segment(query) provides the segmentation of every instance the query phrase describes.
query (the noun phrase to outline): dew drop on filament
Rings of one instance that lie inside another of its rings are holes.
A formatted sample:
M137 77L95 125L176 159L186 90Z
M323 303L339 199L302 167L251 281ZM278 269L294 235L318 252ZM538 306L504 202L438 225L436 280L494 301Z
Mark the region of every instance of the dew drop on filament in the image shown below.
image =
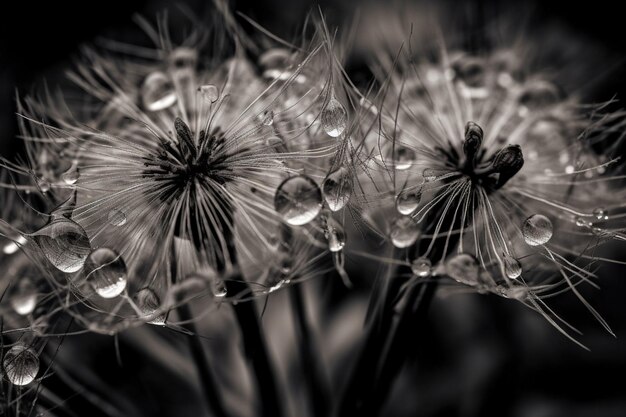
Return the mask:
M39 359L37 353L32 349L20 343L14 346L5 353L3 362L3 366L7 379L13 384L19 386L23 386L32 382L36 377L39 370Z
M91 252L88 257L85 263L85 271L86 281L100 297L108 299L119 296L124 290L127 284L127 269L124 261L118 253L109 248L101 247Z
M390 236L393 245L398 248L406 248L415 243L419 236L420 232L418 224L411 218L407 216L403 216L396 219L391 227Z
M148 111L158 111L166 109L175 104L177 100L177 96L172 84L166 75L161 72L153 72L146 77L141 90L141 97L143 105Z
M340 167L340 168L329 174L324 181L322 185L323 196L330 210L335 211L341 210L348 202L352 194L353 188L352 178L348 169L344 167Z
M271 126L274 122L274 112L271 110L266 110L261 116L262 124L265 126Z
M446 274L456 281L463 284L475 286L481 283L481 267L476 257L468 253L459 253L446 260Z
M418 277L423 278L430 276L432 271L432 265L430 259L426 257L418 257L412 261L411 265L411 269L414 275Z
M111 211L110 209L108 216L108 223L114 226L122 226L127 223L127 219L126 214L122 211L118 209L112 209Z
M506 276L511 279L515 279L521 276L522 272L522 266L520 262L516 259L508 254L504 254L503 258L504 270Z
M219 93L217 88L215 85L209 84L208 85L204 85L199 88L201 94L205 101L209 103L213 103L217 101L219 97Z
M608 220L608 213L605 209L601 208L597 208L593 210L593 214L596 219L599 220Z
M397 144L389 148L389 153L388 157L392 162L396 170L400 171L409 169L412 166L416 159L416 154L414 150L404 146Z
M19 235L18 237L11 241L6 244L3 248L3 253L6 255L11 255L17 252L21 246L23 246L27 241L26 237L22 235Z
M322 203L322 195L320 189L313 179L304 175L297 175L289 178L285 180L278 186L274 201L275 209L288 224L297 226L306 224L313 220L321 211Z
M320 120L322 128L326 134L332 137L337 137L341 135L347 126L347 113L343 105L332 96L321 113Z
M41 250L46 259L55 267L61 271L67 273L71 273L80 270L83 266L87 257L91 251L90 242L84 229L75 222L65 217L55 217L49 223L30 235Z
M396 208L399 213L403 215L408 215L412 213L416 210L419 205L421 198L421 188L405 188L400 192L396 198Z
M72 164L72 165L67 171L62 174L62 178L66 185L74 185L78 180L80 176L80 172L78 167L74 164Z
M161 307L161 302L159 296L151 289L146 287L138 291L135 297L138 306L144 316L151 316L157 312ZM156 317L147 323L155 325L164 326L166 320L166 316L167 315L163 314Z
M325 222L324 229L324 234L326 239L328 243L328 247L331 252L336 252L340 251L344 248L346 241L346 237L345 232L342 225L335 220L331 218L327 218Z
M525 220L522 226L522 234L526 243L531 246L537 246L546 244L551 238L553 234L553 226L551 220L545 216L540 214L534 214Z
M19 315L25 316L33 312L36 306L37 300L37 289L29 277L24 277L19 279L12 289L10 296L10 302L13 309Z

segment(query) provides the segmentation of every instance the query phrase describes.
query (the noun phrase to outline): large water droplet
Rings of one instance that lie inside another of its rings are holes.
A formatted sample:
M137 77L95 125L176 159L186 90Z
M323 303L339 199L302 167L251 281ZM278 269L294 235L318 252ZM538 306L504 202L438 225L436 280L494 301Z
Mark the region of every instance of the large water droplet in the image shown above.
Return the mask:
M466 253L459 253L449 258L446 262L446 274L460 283L472 286L477 286L480 282L481 268L477 259L473 255Z
M161 307L161 302L159 296L151 289L146 287L138 291L135 297L138 306L142 313L146 316L151 316L157 312ZM156 317L147 323L161 326L165 325L166 317L167 315L163 314Z
M121 294L126 287L127 281L127 269L125 263L119 254L111 249L102 247L94 250L89 255L85 263L85 269L86 281L98 295L104 298L113 298Z
M141 95L143 106L150 111L159 111L171 107L177 100L177 96L172 84L166 75L161 72L153 72L147 76L142 86Z
M337 211L343 208L349 201L353 190L353 184L350 172L346 167L340 167L340 168L329 174L324 181L322 185L322 189L324 197L329 209L332 211Z
M394 146L389 148L388 157L392 162L396 170L405 170L411 167L415 161L416 157L415 151L407 147L397 144Z
M21 246L23 246L27 241L26 237L22 235L20 235L13 240L7 243L3 248L3 253L7 255L11 255L17 252Z
M409 187L411 188L406 188L401 191L396 198L396 208L399 213L403 215L408 215L412 213L416 210L419 205L421 198L421 193L422 191L420 187Z
M10 296L10 302L12 307L17 314L25 316L33 312L37 302L37 289L29 277L23 277L13 286Z
M516 259L508 254L504 254L503 258L504 270L507 277L511 279L516 279L521 275L522 271L522 266L520 262Z
M126 214L122 211L118 209L112 209L111 211L110 209L108 216L108 220L109 224L116 226L122 226L127 223L127 219Z
M430 259L426 257L418 257L412 261L411 265L411 269L414 275L424 278L430 276L432 269L432 265Z
M80 176L80 172L78 167L76 164L72 164L72 165L67 171L62 174L62 178L64 182L68 185L74 185L78 180Z
M297 175L289 178L285 180L278 186L274 201L275 210L279 213L288 224L295 225L303 225L308 223L318 215L322 206L322 198L321 191L317 184L310 177L303 175Z
M54 217L52 221L37 231L30 235L38 246L42 250L43 254L52 265L63 272L70 273L80 270L83 266L87 257L91 251L90 242L84 229L75 222L65 217Z
M347 112L341 103L333 97L331 97L321 114L320 119L322 127L326 134L332 137L337 137L341 135L347 126Z
M398 248L406 248L415 243L420 233L419 225L411 218L407 216L403 216L396 219L392 225L390 235L393 245Z
M34 350L20 343L15 345L5 353L3 363L5 374L8 380L14 385L23 386L32 382L36 377L39 370L39 360L38 356Z
M547 243L551 238L553 234L553 225L549 218L540 214L534 214L525 220L522 227L522 233L526 243L531 246L538 246Z
M327 218L325 223L324 230L324 235L327 240L329 249L332 252L337 252L343 249L345 245L346 241L346 237L343 226L335 220L331 218Z

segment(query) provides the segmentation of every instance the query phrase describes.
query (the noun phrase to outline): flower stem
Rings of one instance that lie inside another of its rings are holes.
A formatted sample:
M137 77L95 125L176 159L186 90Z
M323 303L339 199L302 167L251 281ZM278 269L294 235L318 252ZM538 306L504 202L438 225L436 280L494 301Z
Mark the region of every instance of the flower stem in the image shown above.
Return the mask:
M328 417L329 396L328 383L324 376L323 363L318 351L306 312L306 307L304 293L302 286L304 284L298 284L292 286L289 290L289 294L292 307L295 313L297 338L297 343L300 350L301 362L303 370L306 376L305 380L309 390L313 413L315 417Z
M266 342L261 330L261 325L257 316L257 311L254 300L233 304L233 309L240 328L245 354L252 366L257 383L262 411L261 416L268 417L281 417L282 413L275 375L270 360ZM225 280L227 292L230 298L247 297L251 292L249 286L239 275L234 275Z
M182 327L191 333L187 339L194 363L200 379L202 390L206 404L216 417L228 417L218 389L218 385L200 339L195 325L193 321L193 315L189 306L185 303L181 303L175 308L181 322L183 322ZM177 277L177 260L175 248L173 246L170 256L170 265L171 279L172 283L176 283Z

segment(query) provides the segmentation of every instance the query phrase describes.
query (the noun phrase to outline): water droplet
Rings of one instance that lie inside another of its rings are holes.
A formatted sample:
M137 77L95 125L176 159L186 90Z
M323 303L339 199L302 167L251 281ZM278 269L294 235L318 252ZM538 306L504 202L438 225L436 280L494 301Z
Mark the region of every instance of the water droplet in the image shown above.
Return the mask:
M540 80L536 80L527 84L524 88L524 90L518 99L519 104L527 110L531 110L531 111L544 109L549 106L556 104L560 98L560 93L557 87L549 82Z
M196 50L189 47L180 47L173 49L168 58L169 62L170 68L175 70L188 69L195 69L197 65L198 58L198 54Z
M32 382L36 377L39 370L39 360L38 356L34 350L20 343L14 346L5 353L3 363L5 374L8 380L14 385L23 386Z
M204 85L200 87L200 91L202 96L207 102L212 103L216 102L218 100L219 96L219 92L216 86L211 84L207 84L209 85Z
M446 263L446 274L460 283L472 286L480 285L481 279L481 268L479 263L475 256L467 253L459 253L448 259Z
M37 290L31 279L24 277L19 280L12 289L10 297L10 302L12 307L17 314L25 316L33 312L36 306L37 300Z
M534 214L526 219L523 224L522 229L523 238L528 245L533 246L538 246L547 243L551 238L553 234L553 225L549 218L540 214Z
M418 257L412 261L411 265L411 269L414 275L422 278L427 277L431 275L432 267L430 259L426 257Z
M146 287L140 290L136 293L135 297L137 304L143 315L147 316L151 316L157 312L161 308L161 304L160 297L151 289ZM156 317L147 323L161 326L165 326L166 316L167 315L163 314Z
M324 230L324 235L328 242L328 247L331 252L336 252L340 251L344 248L346 241L346 236L343 227L338 222L331 218L327 218L325 223Z
M40 190L42 193L46 193L49 191L50 191L51 186L49 182L44 178L37 178L36 182L37 186Z
M272 110L268 110L264 112L261 117L262 121L262 124L266 126L270 126L273 124L274 120L274 113Z
M416 155L415 151L407 147L397 144L396 143L395 147L390 147L388 158L394 162L392 162L396 170L406 170L412 166L416 159Z
M525 299L528 294L528 288L524 286L513 286L509 288L502 288L501 292L504 297L512 299L521 300Z
M347 112L341 103L332 96L322 112L320 117L321 125L326 134L332 137L337 137L341 135L347 126Z
M601 220L608 220L608 212L603 208L597 208L593 210L593 214L596 219Z
M581 217L577 217L575 220L575 224L580 227L585 227L590 225L591 224L584 219L586 218Z
M76 164L72 164L72 165L67 171L62 174L62 178L64 182L68 185L74 185L78 180L80 176L80 172L78 167Z
M350 172L346 167L340 167L340 168L329 174L325 179L322 185L323 196L328 206L331 211L337 211L341 209L349 202L353 189L353 184Z
M409 187L411 188L406 188L401 191L396 198L396 208L399 213L403 215L408 215L412 213L416 210L419 205L421 198L421 194L422 192L421 187Z
M158 111L166 109L172 106L177 100L177 96L172 84L166 75L161 72L153 72L146 77L141 90L141 95L143 106L150 111Z
M23 246L27 241L26 237L22 235L19 235L18 237L11 241L6 244L3 248L3 253L7 255L11 255L17 252L21 246Z
M87 257L91 250L89 239L84 229L75 222L65 217L54 217L52 221L37 231L30 235L42 251L44 255L52 265L63 272L70 273L80 270L83 266Z
M322 205L322 197L320 189L313 179L304 175L297 175L289 178L285 180L278 186L274 201L275 209L289 225L303 225L308 223L314 219L320 212Z
M122 293L126 287L127 281L127 269L125 263L119 254L111 249L102 247L91 252L85 262L85 267L86 281L100 297L109 299L116 297Z
M218 278L214 278L211 283L211 290L212 292L214 297L219 298L223 298L227 296L227 289L225 284L223 280Z
M112 209L111 211L110 209L108 216L108 220L109 224L116 226L122 226L127 223L127 219L126 214L122 211L118 209Z
M511 279L516 279L521 275L522 271L522 266L520 262L516 259L508 254L504 254L503 259L504 267L504 271L507 277Z
M406 248L415 243L419 236L420 232L418 224L411 218L407 216L402 216L395 220L391 228L391 240L394 246L398 248Z

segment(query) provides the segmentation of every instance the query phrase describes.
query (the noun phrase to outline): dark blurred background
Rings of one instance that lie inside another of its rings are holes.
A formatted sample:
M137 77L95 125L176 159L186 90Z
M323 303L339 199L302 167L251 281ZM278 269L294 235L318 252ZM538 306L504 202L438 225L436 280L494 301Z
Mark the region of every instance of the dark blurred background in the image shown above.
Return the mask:
M607 266L600 270L602 290L584 293L616 331L617 340L606 333L572 297L563 297L554 304L562 314L585 333L580 339L592 349L588 353L564 338L540 317L520 306L495 297L468 295L437 299L431 313L433 320L430 328L419 332L419 336L429 341L410 363L403 378L413 381L396 388L396 404L406 404L406 410L421 409L417 415L408 410L405 415L514 416L581 416L626 417L626 271L624 267ZM131 16L136 13L152 16L169 2L131 1L83 1L77 5L56 1L4 1L0 15L0 150L4 156L16 149L15 91L28 94L32 85L45 78L52 84L77 54L79 45L103 34L111 36L132 26ZM611 54L610 71L590 99L597 101L626 97L626 37L624 33L624 15L618 3L607 0L589 2L543 1L529 8L537 19L546 22L559 22L577 36L587 39ZM231 2L233 9L241 11L272 31L287 38L294 34L306 15L318 4L324 11L330 24L342 22L365 3L354 0L309 2L293 0L240 0ZM458 6L505 12L512 2L475 0ZM111 342L104 348L92 342L89 349L109 359L98 368L105 373L116 366ZM206 2L190 0L184 3L192 10L207 10ZM148 408L151 415L171 415L164 406ZM610 248L612 258L625 259L626 255ZM598 73L606 73L606 62L598 62ZM124 384L124 378L117 375L116 384ZM363 71L357 62L351 70ZM403 387L413 387L404 393ZM154 392L151 400L158 401Z

